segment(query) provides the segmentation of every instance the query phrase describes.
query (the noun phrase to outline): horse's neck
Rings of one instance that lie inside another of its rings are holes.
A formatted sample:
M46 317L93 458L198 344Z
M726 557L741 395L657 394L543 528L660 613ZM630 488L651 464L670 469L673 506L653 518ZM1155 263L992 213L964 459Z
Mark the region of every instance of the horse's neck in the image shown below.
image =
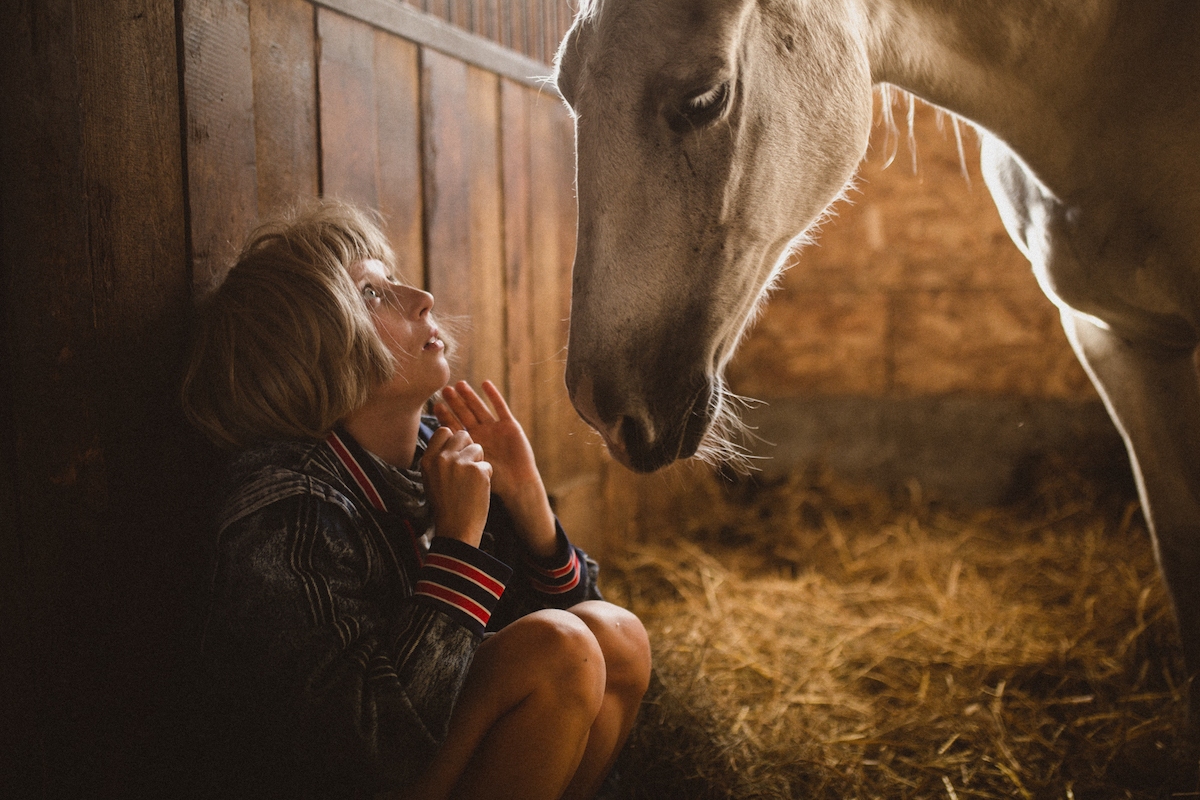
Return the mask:
M1111 44L1121 0L857 0L865 21L874 80L902 87L995 133L1019 151L1043 162L1038 172L1068 171L1078 144L1078 131L1094 102L1097 58Z

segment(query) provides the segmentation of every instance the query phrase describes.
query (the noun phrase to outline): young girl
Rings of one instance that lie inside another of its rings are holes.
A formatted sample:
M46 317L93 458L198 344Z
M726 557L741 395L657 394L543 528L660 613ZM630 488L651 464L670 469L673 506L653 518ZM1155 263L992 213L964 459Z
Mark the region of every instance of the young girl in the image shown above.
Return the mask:
M494 384L482 384L488 403L463 381L450 388L445 341L432 315L433 296L398 280L392 251L375 225L354 208L326 201L304 213L256 232L223 283L200 308L196 340L184 387L184 410L214 441L237 449L218 514L215 568L203 649L223 745L211 790L221 796L406 797L584 798L594 796L632 727L649 675L649 646L637 617L600 599L594 563L568 540L554 517L527 438ZM434 419L421 413L440 389Z

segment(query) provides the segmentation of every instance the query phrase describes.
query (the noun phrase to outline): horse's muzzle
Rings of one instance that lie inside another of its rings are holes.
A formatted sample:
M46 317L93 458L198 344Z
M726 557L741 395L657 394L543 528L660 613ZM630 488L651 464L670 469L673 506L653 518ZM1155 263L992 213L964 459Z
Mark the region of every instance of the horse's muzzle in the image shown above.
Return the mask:
M708 428L712 383L705 377L698 387L689 392L673 392L664 397L637 397L634 393L612 390L602 384L598 386L585 374L576 381L568 380L572 402L583 419L600 433L613 457L628 468L641 473L653 472L678 460L688 458L695 454ZM686 398L682 404L674 398Z

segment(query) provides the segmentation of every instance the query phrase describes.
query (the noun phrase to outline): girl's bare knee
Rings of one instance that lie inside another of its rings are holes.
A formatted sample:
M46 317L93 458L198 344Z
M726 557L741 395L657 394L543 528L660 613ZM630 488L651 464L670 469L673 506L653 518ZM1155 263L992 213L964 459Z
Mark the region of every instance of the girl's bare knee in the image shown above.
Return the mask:
M651 653L648 638L643 625L636 615L618 606L602 601L590 601L573 606L570 611L584 622L595 636L604 654L609 690L636 696L639 700L648 688L651 668Z
M598 712L602 702L607 677L604 654L596 637L586 624L573 614L553 609L539 611L522 618L508 627L518 629L522 649L526 649L530 657L528 662L535 675L554 693L560 702L571 700L582 703L593 715Z

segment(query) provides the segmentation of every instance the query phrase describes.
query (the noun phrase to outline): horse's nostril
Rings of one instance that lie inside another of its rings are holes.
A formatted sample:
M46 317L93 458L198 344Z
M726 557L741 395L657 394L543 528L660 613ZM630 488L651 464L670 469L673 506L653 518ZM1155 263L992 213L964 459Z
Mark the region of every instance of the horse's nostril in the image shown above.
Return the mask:
M614 429L618 434L621 452L617 455L622 462L635 471L645 473L652 472L670 463L674 458L675 448L664 446L668 443L656 435L654 427L648 420L632 416L625 415L618 418Z
M621 441L629 453L645 453L652 445L647 434L647 427L642 421L630 416L620 416L617 428Z

